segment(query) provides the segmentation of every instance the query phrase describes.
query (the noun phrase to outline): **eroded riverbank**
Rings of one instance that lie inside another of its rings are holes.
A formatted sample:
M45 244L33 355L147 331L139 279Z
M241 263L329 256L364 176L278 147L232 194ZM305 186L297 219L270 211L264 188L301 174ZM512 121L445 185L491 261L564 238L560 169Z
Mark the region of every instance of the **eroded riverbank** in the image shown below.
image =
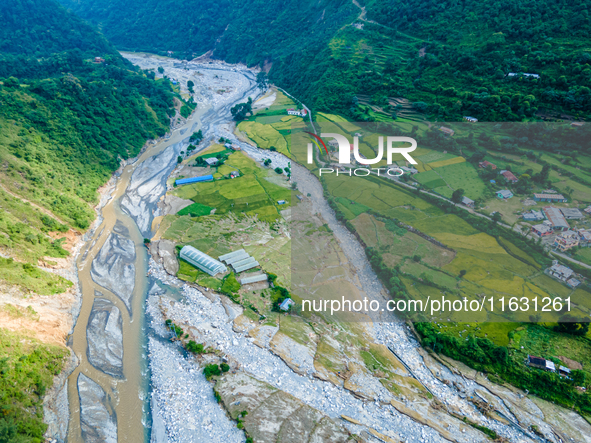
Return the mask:
M109 199L101 210L99 219L89 236L78 260L78 274L82 295L82 306L71 339L71 345L80 363L68 378L68 399L70 414L67 441L145 441L149 434L150 423L147 396L149 389L149 374L146 356L147 332L144 323L144 302L150 286L146 276L148 259L143 239L152 237L152 222L159 214L157 204L166 190L166 179L177 163L177 157L186 147L191 134L200 128L207 137L214 136L212 129L221 120L225 121L230 118L230 107L256 91L253 73L238 74L235 67L209 64L198 69L207 70L201 83L219 82L222 77L234 90L227 94L217 94L206 87L198 88L195 97L200 106L186 121L178 116L174 118L171 133L157 141L148 142L139 157L129 161L116 173L114 186ZM157 65L163 65L170 73L174 61L158 60Z

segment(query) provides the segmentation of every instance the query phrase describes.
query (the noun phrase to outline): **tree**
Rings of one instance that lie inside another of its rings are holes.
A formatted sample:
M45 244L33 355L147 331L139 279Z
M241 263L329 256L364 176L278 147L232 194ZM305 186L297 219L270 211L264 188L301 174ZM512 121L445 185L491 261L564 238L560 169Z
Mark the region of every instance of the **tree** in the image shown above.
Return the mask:
M209 364L207 365L206 365L203 371L204 374L207 380L214 376L218 376L221 374L221 370L219 366L216 364Z
M160 66L157 68L159 73L162 74L164 73L164 68Z
M460 203L464 194L464 189L460 188L458 189L456 189L452 194L451 200L455 203Z
M497 223L501 221L502 220L502 216L499 212L495 212L492 216L492 220Z
M270 159L266 159L266 161L265 159L263 163L264 165L265 166L269 166L272 162L272 160Z
M20 87L20 83L18 79L16 77L12 76L3 81L5 87L18 88Z
M183 161L183 157L182 156L178 156L177 159L177 163L179 164Z
M282 174L283 173L283 169L279 167L277 167L273 170L278 174Z
M252 99L250 96L247 101L248 102L238 104L231 108L231 113L235 121L240 121L245 119L249 113L251 115L253 114L252 109Z
M222 372L228 372L230 370L230 366L227 363L223 362L220 366Z
M187 351L197 354L202 354L204 350L204 346L200 343L196 343L196 342L192 340L187 343L186 347Z
M567 314L559 318L557 326L555 328L556 331L565 333L577 336L585 336L589 330L589 323L582 321L583 319Z
M194 89L193 91L194 86L194 82L190 80L187 83L188 90L192 93L194 93Z

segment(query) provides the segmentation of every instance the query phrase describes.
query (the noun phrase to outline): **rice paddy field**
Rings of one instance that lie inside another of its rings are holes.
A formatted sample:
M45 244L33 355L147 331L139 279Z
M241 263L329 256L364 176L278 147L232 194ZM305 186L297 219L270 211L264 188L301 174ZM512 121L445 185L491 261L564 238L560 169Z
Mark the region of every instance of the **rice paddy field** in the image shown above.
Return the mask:
M272 105L264 109L257 112L252 116L237 125L237 131L245 135L253 143L262 149L271 149L272 146L277 151L289 157L292 157L290 146L290 136L293 128L304 128L305 126L303 117L287 115L287 109L297 107L296 103L280 91L275 91L276 98Z
M342 205L348 208L355 208L360 204L386 219L396 219L412 226L433 239L432 243L413 234L432 247L422 251L415 245L409 244L408 234L400 235L385 229L386 224L363 212L351 220L366 245L379 248L387 264L392 267L400 266L401 272L408 276L409 291L412 295L425 300L429 297L441 297L444 292L455 297L472 299L476 298L527 297L528 299L559 296L566 297L574 291L544 275L539 265L506 239L498 240L490 235L477 230L456 215L447 214L411 193L393 184L375 179L355 178L342 178L326 176L326 187L339 204L347 200L357 203ZM505 313L504 321L528 321L530 313ZM503 317L499 306L495 305L493 311L484 314L480 320ZM455 321L466 321L466 313L446 316ZM584 315L586 310L574 307L573 315ZM448 248L437 247L435 242L439 242ZM416 255L420 256L417 262L412 258ZM355 214L349 209L350 217Z
M260 167L255 161L247 157L244 153L238 151L230 154L224 165L220 166L228 173L235 170L239 171L240 176L234 179L222 178L209 182L203 182L186 185L177 188L172 192L178 197L192 200L197 204L213 209L217 215L229 213L249 215L257 215L260 220L272 222L280 217L280 211L285 208L278 204L279 200L291 201L291 191L285 186L281 186L267 179L279 176L273 170ZM185 208L187 213L195 208L189 209ZM220 177L222 175L218 169Z

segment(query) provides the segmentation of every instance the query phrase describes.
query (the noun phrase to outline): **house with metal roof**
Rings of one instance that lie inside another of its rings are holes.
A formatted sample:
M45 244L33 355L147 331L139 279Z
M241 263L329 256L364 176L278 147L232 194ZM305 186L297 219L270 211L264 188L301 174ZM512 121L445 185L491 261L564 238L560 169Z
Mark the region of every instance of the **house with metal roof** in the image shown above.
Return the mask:
M498 167L496 165L486 160L479 162L479 167L483 168L492 167L490 168L494 170Z
M513 193L509 190L501 190L497 191L497 197L503 199L508 199L513 197Z
M210 166L214 166L218 163L218 159L215 157L210 157L203 160Z
M579 209L575 208L560 208L560 210L565 218L568 219L574 219L576 220L581 219L585 216L583 214Z
M465 206L473 208L474 206L474 201L464 196L462 198L462 204L466 205Z
M523 214L523 219L529 221L540 221L545 219L545 217L542 211L539 211L533 210L531 211Z
M538 193L534 193L534 201L551 202L567 202L567 200L563 195L559 194Z
M507 181L511 183L515 183L518 182L518 179L511 171L505 170L499 172L499 174L503 176Z
M545 214L547 219L551 222L554 230L562 230L560 231L568 230L570 227L559 208L553 207L544 207L543 210Z
M540 224L532 226L532 232L533 232L541 237L549 235L553 232L552 228L544 224Z
M189 245L185 245L180 252L180 258L186 261L209 275L214 276L220 273L224 273L228 270L224 264L201 251Z
M240 284L242 285L261 282L266 281L268 280L268 276L265 274L256 274L258 275L254 275L240 279Z
M542 358L529 355L528 356L527 362L528 366L553 372L557 371L556 370L555 365L552 361Z
M574 272L573 270L565 266L560 264L555 260L550 268L547 269L547 273L551 276L565 282L573 276Z
M295 303L291 298L287 298L280 304L279 308L284 311L285 311L289 310L291 306L295 304Z

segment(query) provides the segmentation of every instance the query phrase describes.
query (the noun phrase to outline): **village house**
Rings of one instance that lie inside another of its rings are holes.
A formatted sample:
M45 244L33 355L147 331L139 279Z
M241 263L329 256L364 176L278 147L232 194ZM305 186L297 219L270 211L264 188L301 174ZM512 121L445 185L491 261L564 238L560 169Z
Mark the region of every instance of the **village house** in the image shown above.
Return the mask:
M502 170L500 173L508 182L513 183L517 183L518 181L517 177L510 171L506 170Z
M555 231L558 230L564 231L570 229L570 227L566 220L559 209L555 207L544 207L543 210L547 219L551 222L552 226Z
M567 286L568 286L574 289L575 288L581 284L581 283L578 279L574 278L570 278L570 279L566 281Z
M455 131L449 128L442 126L438 129L442 132L448 135L453 136L455 132Z
M466 206L472 208L474 207L474 201L464 196L462 198L462 203Z
M542 358L529 355L527 361L528 366L549 371L554 372L556 371L555 365L552 361Z
M545 224L540 224L532 226L532 232L542 237L552 234L553 231L551 227L550 227Z
M523 214L523 219L527 221L538 221L546 219L542 211L539 211L533 210L531 211Z
M93 62L98 64L106 62L105 61L105 59L101 57L95 57L93 61Z
M496 165L490 162L485 160L486 161L479 162L479 167L484 168L488 168L490 165L491 169L495 170L497 167Z
M295 302L290 298L286 298L279 306L282 311L286 311L290 309L291 306L295 304Z
M209 157L211 158L206 158L204 161L210 166L214 166L218 163L218 159L215 157Z
M303 117L307 116L307 112L308 113L306 109L297 110L292 108L286 110L288 115L293 115Z
M497 192L497 197L503 199L508 199L513 197L513 195L511 191L509 190L500 190L498 191Z
M579 239L577 234L574 231L568 230L563 232L555 238L554 246L560 251L564 252L570 249L579 245Z
M591 205L589 206L582 211L586 213L586 214L591 215Z
M463 119L469 122L473 123L478 122L478 119L473 117L468 116L464 116Z
M555 278L564 282L570 279L574 275L574 271L566 266L559 264L557 260L553 260L553 264L550 268L546 269L547 274Z
M591 231L583 229L579 229L577 232L579 236L579 246L583 247L587 247L591 246Z
M566 219L576 219L574 220L582 219L584 216L582 212L579 209L575 208L562 208L560 209L563 215Z
M567 202L567 200L563 195L559 194L534 193L534 201L549 202Z
M419 172L417 169L410 167L404 166L400 166L399 168L404 171L410 173L415 174Z

